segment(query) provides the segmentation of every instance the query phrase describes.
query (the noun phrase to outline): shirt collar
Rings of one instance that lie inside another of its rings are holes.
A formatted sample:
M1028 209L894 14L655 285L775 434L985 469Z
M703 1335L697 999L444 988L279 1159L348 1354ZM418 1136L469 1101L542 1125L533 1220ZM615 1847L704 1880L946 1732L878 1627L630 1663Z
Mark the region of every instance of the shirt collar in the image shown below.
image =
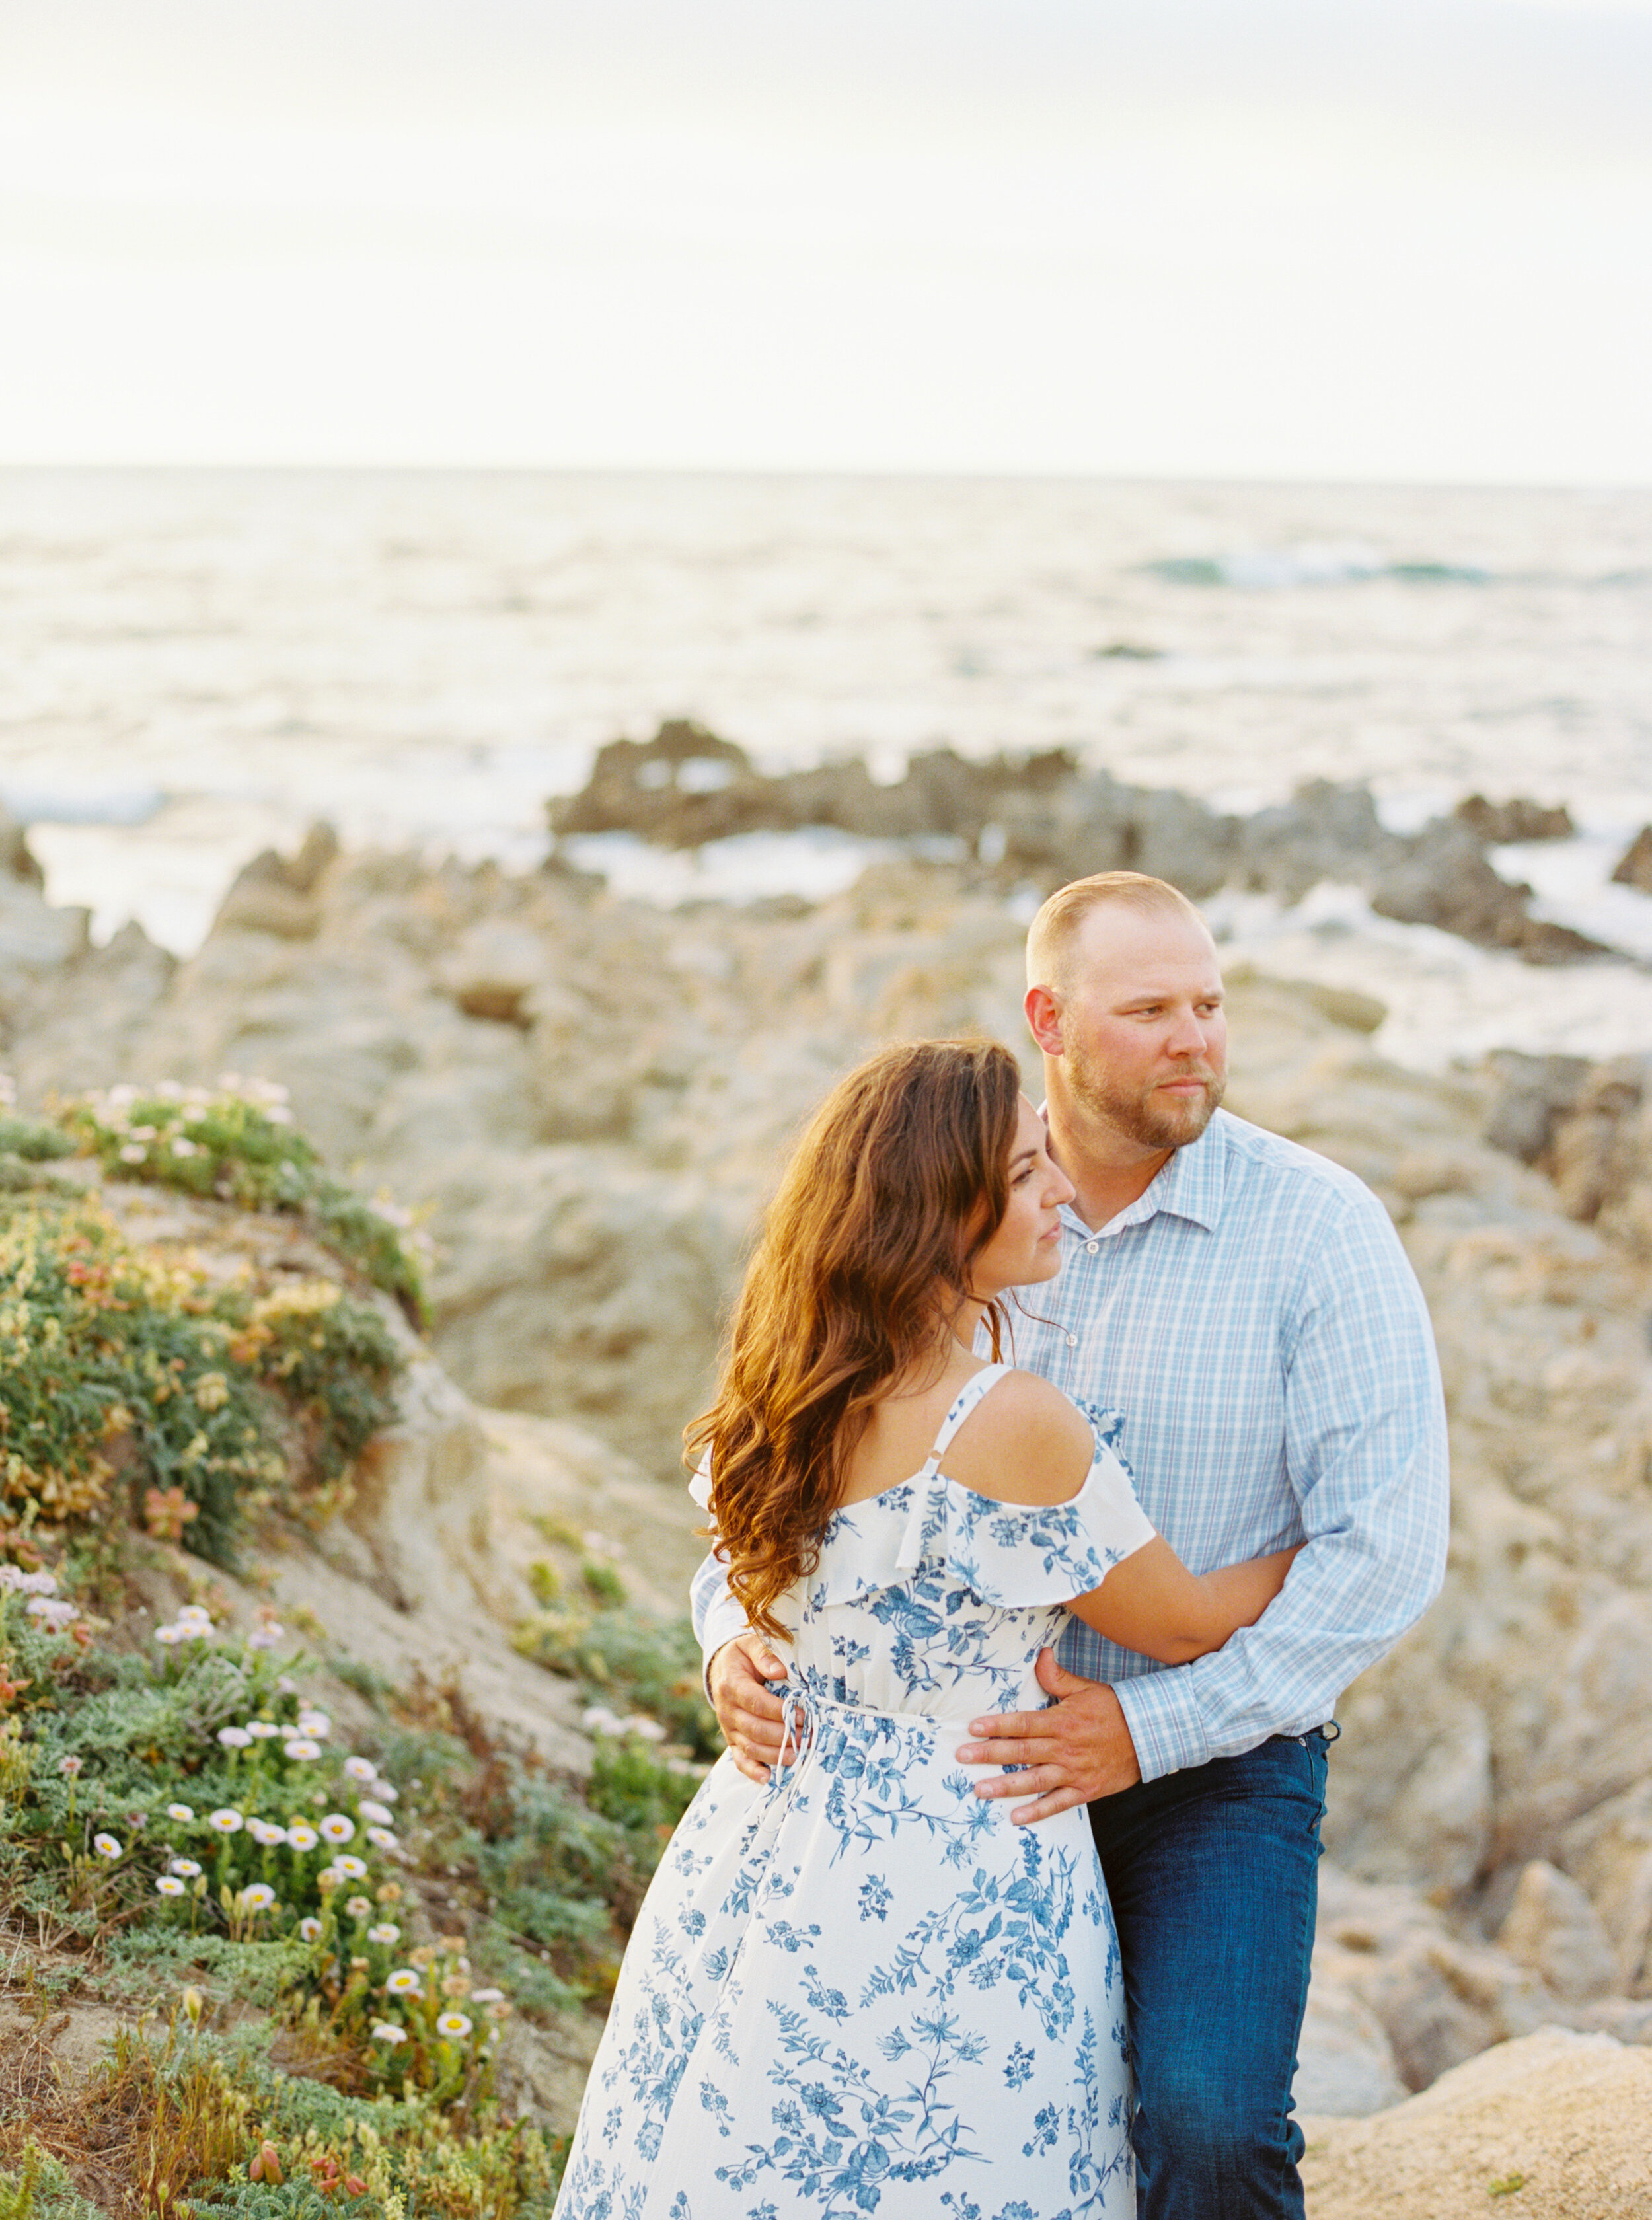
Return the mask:
M1218 1110L1200 1139L1175 1151L1144 1194L1100 1229L1091 1229L1069 1206L1063 1206L1063 1221L1090 1239L1099 1232L1119 1230L1142 1223L1162 1213L1184 1218L1210 1232L1219 1223L1225 1189L1227 1151L1226 1113Z

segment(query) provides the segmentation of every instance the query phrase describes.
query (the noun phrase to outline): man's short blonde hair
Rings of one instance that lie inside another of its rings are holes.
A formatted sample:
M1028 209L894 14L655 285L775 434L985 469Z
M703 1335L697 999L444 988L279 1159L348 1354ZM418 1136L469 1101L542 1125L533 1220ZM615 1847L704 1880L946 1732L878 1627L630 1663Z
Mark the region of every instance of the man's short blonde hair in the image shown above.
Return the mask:
M1098 907L1112 905L1126 907L1142 916L1177 917L1207 930L1198 909L1180 890L1163 880L1135 871L1101 872L1071 882L1053 892L1040 907L1029 931L1026 945L1027 984L1065 991L1068 957L1085 920Z

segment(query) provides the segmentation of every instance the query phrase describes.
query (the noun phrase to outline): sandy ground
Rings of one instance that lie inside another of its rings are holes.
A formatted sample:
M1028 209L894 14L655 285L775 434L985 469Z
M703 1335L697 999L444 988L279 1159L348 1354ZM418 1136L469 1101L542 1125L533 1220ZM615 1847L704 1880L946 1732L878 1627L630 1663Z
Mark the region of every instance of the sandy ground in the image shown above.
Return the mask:
M1310 2220L1652 2220L1652 2048L1621 2046L1610 2037L1547 2029L1473 2058L1415 2098L1368 2119L1305 2119L1309 2148L1303 2169Z

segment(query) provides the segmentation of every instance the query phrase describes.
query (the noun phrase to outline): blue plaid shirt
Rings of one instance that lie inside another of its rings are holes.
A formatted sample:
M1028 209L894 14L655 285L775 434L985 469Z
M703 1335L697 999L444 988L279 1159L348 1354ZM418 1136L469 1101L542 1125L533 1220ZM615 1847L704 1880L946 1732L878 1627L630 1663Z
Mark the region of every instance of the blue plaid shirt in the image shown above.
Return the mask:
M1448 1465L1443 1396L1429 1319L1418 1286L1383 1207L1354 1175L1297 1145L1219 1111L1200 1140L1175 1152L1144 1194L1099 1232L1063 1210L1061 1276L1023 1291L1013 1306L1014 1362L1125 1415L1123 1444L1146 1515L1196 1572L1302 1541L1308 1543L1264 1618L1214 1653L1182 1666L1162 1667L1070 1621L1059 1655L1070 1671L1115 1685L1146 1780L1250 1749L1275 1733L1297 1735L1329 1719L1340 1693L1418 1618L1442 1583L1448 1531ZM691 1588L695 1626L708 1656L744 1627L714 1556L698 1569Z

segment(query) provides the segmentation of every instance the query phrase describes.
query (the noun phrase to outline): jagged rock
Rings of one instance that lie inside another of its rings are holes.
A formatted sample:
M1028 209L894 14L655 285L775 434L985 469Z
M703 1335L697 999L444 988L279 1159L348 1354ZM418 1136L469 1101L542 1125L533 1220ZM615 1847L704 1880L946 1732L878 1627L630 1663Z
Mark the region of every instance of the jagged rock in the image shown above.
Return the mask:
M1605 2035L1580 2035L1551 2026L1496 2048L1449 2073L1425 2092L1368 2119L1310 2121L1304 2178L1309 2211L1323 2220L1480 2220L1504 2199L1527 2220L1635 2220L1652 2211L1652 2152L1645 2130L1652 2104L1652 2053L1624 2048Z
M273 850L265 850L242 868L224 898L214 923L214 932L232 930L261 932L296 940L313 939L321 921L321 911L313 897L322 877L340 852L337 834L330 826L319 820L311 826L295 857L284 857Z
M1244 875L1250 886L1277 891L1287 903L1299 900L1314 885L1324 880L1362 883L1392 868L1405 851L1405 844L1382 826L1368 789L1320 779L1300 784L1288 802L1263 809L1244 822L1239 839Z
M1545 806L1524 798L1516 798L1493 804L1477 793L1461 800L1453 814L1481 841L1489 846L1570 839L1576 832L1568 809L1563 805Z
M1574 1109L1590 1069L1587 1059L1562 1055L1536 1056L1505 1049L1487 1058L1486 1069L1496 1083L1496 1094L1484 1128L1487 1141L1529 1164L1537 1163L1548 1151L1558 1119Z
M1578 1883L1545 1861L1533 1861L1522 1871L1511 1908L1497 1935L1498 1946L1509 1955L1537 1974L1554 1994L1571 2001L1584 2001L1612 1987L1617 1969L1609 1937L1593 1904Z
M1612 882L1630 885L1644 892L1652 892L1652 824L1643 827L1615 867L1611 875Z
M28 846L25 828L13 819L3 808L0 806L0 876L40 889L44 887L44 872Z
M1370 901L1379 914L1456 933L1480 945L1511 950L1528 962L1549 964L1606 952L1603 945L1566 926L1535 919L1528 913L1532 889L1503 880L1487 861L1479 839L1462 823L1437 820L1412 841L1402 857L1380 874Z

